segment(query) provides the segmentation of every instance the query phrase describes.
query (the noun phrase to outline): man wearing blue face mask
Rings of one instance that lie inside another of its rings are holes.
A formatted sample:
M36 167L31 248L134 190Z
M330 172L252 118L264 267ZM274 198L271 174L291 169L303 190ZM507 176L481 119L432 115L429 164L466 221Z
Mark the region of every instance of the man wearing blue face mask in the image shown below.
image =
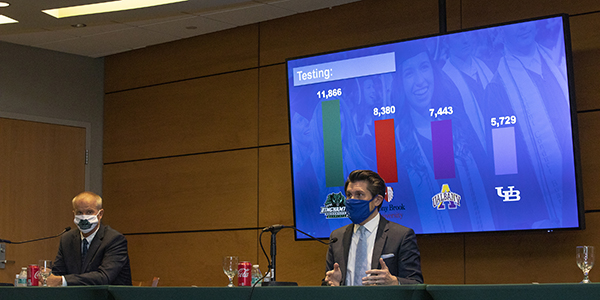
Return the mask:
M79 230L71 230L62 236L57 256L52 269L52 273L47 280L48 286L100 285L131 285L131 272L126 239L121 233L101 223L104 211L102 207L102 198L97 194L90 192L83 192L72 199L74 218L74 222Z
M378 212L384 199L386 190L385 182L377 173L367 170L356 170L351 172L345 184L346 200L346 211L353 224L334 230L331 234L331 240L338 240L329 245L326 263L326 276L322 283L333 286L344 285L384 285L415 284L424 283L420 265L420 253L418 248L414 231L411 229L385 219Z

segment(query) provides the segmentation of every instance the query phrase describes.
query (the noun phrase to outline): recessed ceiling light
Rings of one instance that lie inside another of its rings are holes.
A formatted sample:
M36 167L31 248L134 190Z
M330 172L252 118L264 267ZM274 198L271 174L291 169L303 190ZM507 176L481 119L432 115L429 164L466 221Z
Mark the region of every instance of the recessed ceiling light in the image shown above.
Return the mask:
M62 18L76 16L111 12L143 8L187 1L188 0L120 0L116 1L111 1L91 4L67 7L44 10L41 11L56 18Z
M7 24L14 23L18 23L18 21L6 16L2 15L0 15L0 24Z
M10 4L6 2L0 2L0 7L6 7L10 6Z
M87 26L86 24L82 23L79 23L71 25L72 27L77 28L83 28Z

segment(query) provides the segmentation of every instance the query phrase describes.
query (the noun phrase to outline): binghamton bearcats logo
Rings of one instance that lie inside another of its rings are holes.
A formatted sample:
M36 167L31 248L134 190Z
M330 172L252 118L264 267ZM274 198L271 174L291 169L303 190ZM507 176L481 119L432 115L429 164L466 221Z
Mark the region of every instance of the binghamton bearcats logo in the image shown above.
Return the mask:
M345 196L340 192L336 193L332 193L328 194L323 208L322 206L320 214L324 214L327 219L343 218L347 217L345 203Z

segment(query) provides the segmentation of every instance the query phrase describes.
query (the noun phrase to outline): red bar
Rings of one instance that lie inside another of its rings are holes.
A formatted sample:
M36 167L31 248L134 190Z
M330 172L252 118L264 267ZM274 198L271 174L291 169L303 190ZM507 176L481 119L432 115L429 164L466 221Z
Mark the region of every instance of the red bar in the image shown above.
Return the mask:
M376 145L377 167L377 171L378 173L386 183L391 183L398 182L395 140L394 125L394 119L387 119L385 120L378 120L374 122Z

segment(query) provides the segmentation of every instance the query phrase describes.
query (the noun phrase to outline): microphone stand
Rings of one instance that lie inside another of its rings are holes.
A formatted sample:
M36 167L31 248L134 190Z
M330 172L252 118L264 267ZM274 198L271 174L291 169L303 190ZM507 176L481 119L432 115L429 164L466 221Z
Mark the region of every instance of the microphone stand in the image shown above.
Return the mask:
M280 230L287 226L275 226L270 230L271 234L271 240L270 249L271 263L269 267L270 271L271 278L269 282L263 282L263 286L295 286L299 285L295 282L280 282L276 281L276 235Z
M271 274L271 280L268 285L278 285L276 279L276 272L275 274L276 266L276 236L277 234L283 227L279 228L274 228L271 232L270 254L271 258L270 272ZM275 284L270 284L273 283Z
M297 282L286 282L276 281L276 235L281 229L286 228L290 228L303 234L304 234L314 240L326 245L337 242L337 238L333 238L328 244L292 226L286 226L278 224L276 225L270 226L263 229L263 233L267 231L271 232L271 237L270 252L271 260L269 265L270 275L270 282L263 282L262 286L298 286ZM262 248L262 242L261 245Z

